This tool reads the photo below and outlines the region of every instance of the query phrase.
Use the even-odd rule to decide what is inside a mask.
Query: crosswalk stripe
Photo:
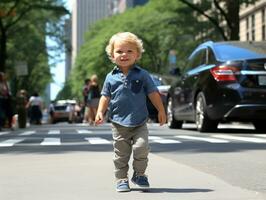
[[[255,134],[254,136],[258,137],[262,137],[265,138],[266,136],[266,134]]]
[[[0,135],[4,135],[9,133],[11,132],[5,131],[4,132],[0,132]]]
[[[60,130],[51,130],[47,133],[53,135],[60,134]]]
[[[45,145],[43,146],[50,145],[61,145],[61,143],[60,138],[45,138],[43,141],[43,143],[42,141],[40,145]]]
[[[18,135],[25,136],[30,135],[36,133],[36,131],[27,131],[23,132],[20,134]]]
[[[160,135],[150,135],[149,138],[150,143],[169,144],[174,144],[183,143],[189,141],[202,141],[212,143],[228,143],[236,141],[250,142],[255,143],[266,143],[266,134],[253,134],[245,136],[241,135],[225,134],[221,134],[216,134],[206,135],[202,136],[198,135],[194,136],[190,135],[175,135],[170,136]],[[13,138],[5,140],[0,142],[0,147],[8,147],[13,146],[28,138],[22,137],[15,137],[18,136],[28,136],[36,133],[36,130],[29,130],[31,131],[26,131],[18,133],[18,135],[9,134],[9,136]],[[47,137],[43,139],[43,141],[38,145],[62,145],[61,139],[56,136],[62,133],[62,130],[58,129],[52,129],[47,131],[51,137]],[[107,139],[103,138],[101,137],[88,137],[84,138],[88,143],[93,145],[96,144],[110,144],[113,142],[111,138]],[[74,130],[79,134],[89,134],[93,133],[93,130],[89,130],[80,128]],[[0,132],[0,135],[4,135],[10,133],[11,133],[10,131]],[[152,130],[151,132],[157,132]]]
[[[161,137],[155,136],[149,136],[149,139],[151,142],[163,144],[170,144],[181,143],[180,141],[176,140],[169,139],[165,139]]]
[[[86,140],[91,144],[109,144],[112,142],[110,141],[102,138],[96,137],[92,137],[88,138],[85,138],[85,140]]]
[[[16,139],[11,139],[0,142],[0,147],[9,147],[14,145],[15,144],[20,142],[24,140],[26,138],[20,138]]]
[[[192,140],[203,141],[213,143],[229,143],[229,141],[227,140],[218,139],[210,138],[206,138],[191,136],[181,135],[179,136],[174,136],[177,138]]]
[[[80,129],[76,131],[80,134],[88,134],[92,133],[92,131],[84,129]]]
[[[159,140],[163,138],[156,136],[149,136],[149,140]]]
[[[247,137],[236,136],[228,135],[224,135],[220,134],[222,135],[214,134],[216,135],[210,135],[213,137],[225,139],[237,140],[242,141],[248,142],[261,143],[266,143],[266,139],[257,138]]]

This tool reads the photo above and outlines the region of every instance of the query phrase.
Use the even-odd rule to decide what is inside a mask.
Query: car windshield
[[[237,60],[262,58],[266,58],[266,44],[265,42],[261,43],[252,43],[245,42],[241,43],[220,43],[214,46],[217,58],[222,61],[231,60]]]

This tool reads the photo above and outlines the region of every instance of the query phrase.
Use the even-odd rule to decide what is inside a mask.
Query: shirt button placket
[[[125,75],[121,75],[122,80],[123,82],[124,88],[127,88],[128,86],[128,81]]]

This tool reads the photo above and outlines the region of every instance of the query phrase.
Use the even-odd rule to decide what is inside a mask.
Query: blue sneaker
[[[146,188],[150,187],[150,184],[149,184],[147,176],[143,175],[136,175],[136,173],[134,173],[132,178],[131,181],[137,186],[141,188]]]
[[[119,192],[129,192],[130,190],[129,184],[127,179],[122,179],[117,182],[116,191]]]

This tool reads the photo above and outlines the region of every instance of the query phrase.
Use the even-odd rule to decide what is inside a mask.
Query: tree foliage
[[[143,40],[145,51],[138,64],[147,69],[151,72],[160,73],[168,73],[169,71],[168,61],[169,51],[173,49],[177,51],[178,65],[182,68],[184,64],[184,59],[191,50],[191,46],[195,47],[195,41],[193,40],[195,31],[194,30],[198,25],[192,15],[187,18],[188,9],[182,4],[174,0],[170,0],[166,3],[159,0],[152,0],[144,6],[130,9],[125,12],[97,22],[91,27],[89,29],[86,35],[85,42],[80,51],[75,62],[75,66],[69,79],[73,95],[80,96],[83,80],[93,74],[97,74],[102,82],[108,72],[112,69],[114,65],[108,58],[105,51],[105,48],[111,36],[116,33],[119,32],[129,31],[134,33]],[[175,12],[178,8],[179,12]]]
[[[193,3],[189,0],[177,0],[183,3],[192,9],[198,14],[204,17],[209,22],[213,25],[207,29],[203,31],[207,37],[211,37],[218,32],[223,40],[239,40],[239,27],[240,19],[239,12],[242,5],[254,4],[257,0],[207,0],[197,1],[197,3]],[[214,27],[215,31],[214,32],[212,27]]]
[[[48,50],[46,44],[46,37],[49,36],[57,38],[62,42],[62,24],[58,23],[63,15],[69,12],[65,9],[61,0],[37,0],[33,1],[29,0],[4,0],[0,2],[0,71],[6,72],[10,75],[10,79],[15,86],[13,88],[15,93],[16,89],[23,88],[29,91],[29,93],[36,91],[43,91],[46,86],[51,80],[50,68],[48,62],[49,55],[48,54]],[[26,63],[28,67],[28,75],[19,77],[15,76],[15,66],[18,61],[22,61]]]

